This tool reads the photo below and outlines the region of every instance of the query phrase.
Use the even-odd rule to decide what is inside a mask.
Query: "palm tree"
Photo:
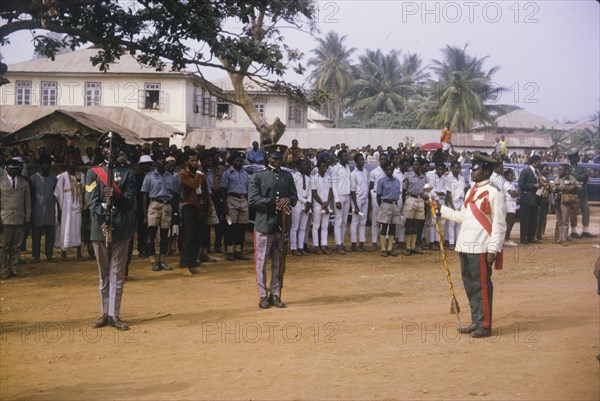
[[[486,72],[483,68],[483,64],[487,60],[488,56],[479,59],[466,53],[467,45],[461,49],[456,47],[448,46],[442,50],[444,57],[442,61],[434,60],[431,68],[437,76],[437,81],[429,81],[429,89],[432,94],[422,106],[419,116],[421,127],[442,127],[447,121],[459,132],[469,131],[473,126],[473,122],[488,123],[493,123],[494,119],[491,113],[500,106],[485,104],[493,100],[504,88],[494,86],[492,76],[500,67],[493,67]]]
[[[345,35],[340,37],[336,32],[331,31],[326,34],[325,38],[317,38],[319,44],[317,48],[310,50],[316,56],[308,60],[308,65],[315,68],[309,75],[309,79],[313,84],[315,88],[327,91],[333,95],[333,100],[324,104],[324,111],[328,116],[334,120],[336,128],[339,126],[339,120],[341,112],[340,107],[345,93],[352,81],[352,70],[350,57],[356,49],[352,48],[349,49],[344,45]]]
[[[366,118],[370,118],[375,112],[386,112],[393,113],[413,109],[414,105],[410,101],[417,92],[414,83],[415,78],[426,77],[419,58],[414,55],[408,55],[405,59],[410,61],[405,65],[400,60],[400,51],[393,50],[385,56],[379,49],[375,51],[369,49],[359,59],[359,63],[355,68],[355,80],[348,92],[348,105],[352,107],[356,113]]]

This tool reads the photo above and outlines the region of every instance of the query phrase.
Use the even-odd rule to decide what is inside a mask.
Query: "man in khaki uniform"
[[[6,174],[0,178],[0,279],[6,279],[23,275],[18,272],[18,264],[21,244],[27,227],[30,223],[31,209],[31,203],[30,188],[28,183],[19,173],[21,166],[21,162],[12,158],[6,164]]]

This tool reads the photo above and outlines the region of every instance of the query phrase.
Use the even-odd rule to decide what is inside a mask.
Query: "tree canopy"
[[[195,65],[201,75],[204,67],[219,68],[226,72],[232,80],[236,93],[225,99],[243,108],[259,131],[263,140],[269,138],[275,141],[283,134],[281,121],[269,123],[255,110],[253,102],[244,89],[243,83],[244,77],[260,77],[258,84],[268,83],[271,90],[282,91],[305,101],[307,92],[300,87],[287,84],[281,79],[268,79],[272,76],[281,77],[289,67],[300,73],[305,69],[300,63],[302,54],[285,43],[280,31],[281,26],[312,29],[316,8],[312,0],[296,0],[289,2],[262,0],[243,1],[229,0],[210,1],[202,0],[141,0],[128,2],[116,0],[76,0],[30,1],[7,0],[0,3],[0,17],[6,23],[0,27],[0,43],[6,45],[10,34],[22,30],[47,30],[65,35],[61,37],[39,34],[34,36],[35,51],[52,59],[60,48],[68,47],[74,49],[89,42],[99,46],[98,54],[91,61],[103,71],[108,70],[111,63],[127,52],[146,65],[163,70],[169,61],[175,71]]]

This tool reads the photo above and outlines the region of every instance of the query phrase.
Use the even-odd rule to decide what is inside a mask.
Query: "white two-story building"
[[[93,66],[90,59],[99,50],[93,47],[56,56],[55,61],[43,58],[11,65],[5,76],[10,82],[0,87],[0,111],[3,120],[15,128],[16,133],[35,135],[53,134],[41,132],[39,123],[34,133],[21,132],[34,121],[52,114],[57,110],[74,111],[110,120],[137,134],[144,140],[157,139],[180,145],[186,137],[198,129],[214,128],[217,121],[217,98],[209,93],[208,86],[212,85],[193,73],[185,71],[157,71],[153,68],[141,66],[131,55],[126,54],[105,72],[100,72],[98,66]],[[218,93],[219,88],[212,86],[211,93]],[[68,132],[60,133],[68,136]]]

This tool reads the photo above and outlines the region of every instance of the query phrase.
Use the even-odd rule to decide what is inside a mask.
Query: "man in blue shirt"
[[[377,220],[381,227],[380,231],[381,251],[381,256],[385,257],[390,256],[399,256],[393,251],[393,247],[395,236],[396,226],[400,217],[400,213],[397,206],[401,191],[401,184],[399,180],[393,176],[394,170],[394,165],[390,162],[386,162],[382,167],[386,175],[380,179],[377,183],[376,191],[377,195],[377,201],[380,207]],[[388,240],[386,247],[386,236]]]
[[[153,271],[166,270],[172,270],[172,268],[165,263],[169,248],[168,243],[168,232],[172,224],[172,220],[177,225],[179,217],[178,211],[179,201],[179,183],[172,173],[166,170],[166,164],[165,157],[161,155],[156,161],[155,166],[155,170],[148,172],[144,178],[141,190],[143,196],[144,224],[148,226],[147,245],[147,253],[149,257]],[[155,240],[156,232],[160,227],[160,254],[158,260],[155,255]]]
[[[248,260],[249,258],[243,254],[242,249],[244,241],[245,227],[249,222],[248,200],[247,199],[249,180],[249,176],[247,172],[242,169],[244,157],[242,152],[236,151],[231,154],[230,161],[231,166],[223,173],[221,180],[221,186],[224,203],[224,210],[227,221],[227,225],[225,231],[225,244],[228,261],[241,260]]]
[[[257,141],[253,141],[252,144],[252,149],[249,150],[247,155],[247,159],[249,163],[254,164],[260,164],[264,165],[265,163],[265,159],[264,155],[263,150],[259,148],[259,144]]]

